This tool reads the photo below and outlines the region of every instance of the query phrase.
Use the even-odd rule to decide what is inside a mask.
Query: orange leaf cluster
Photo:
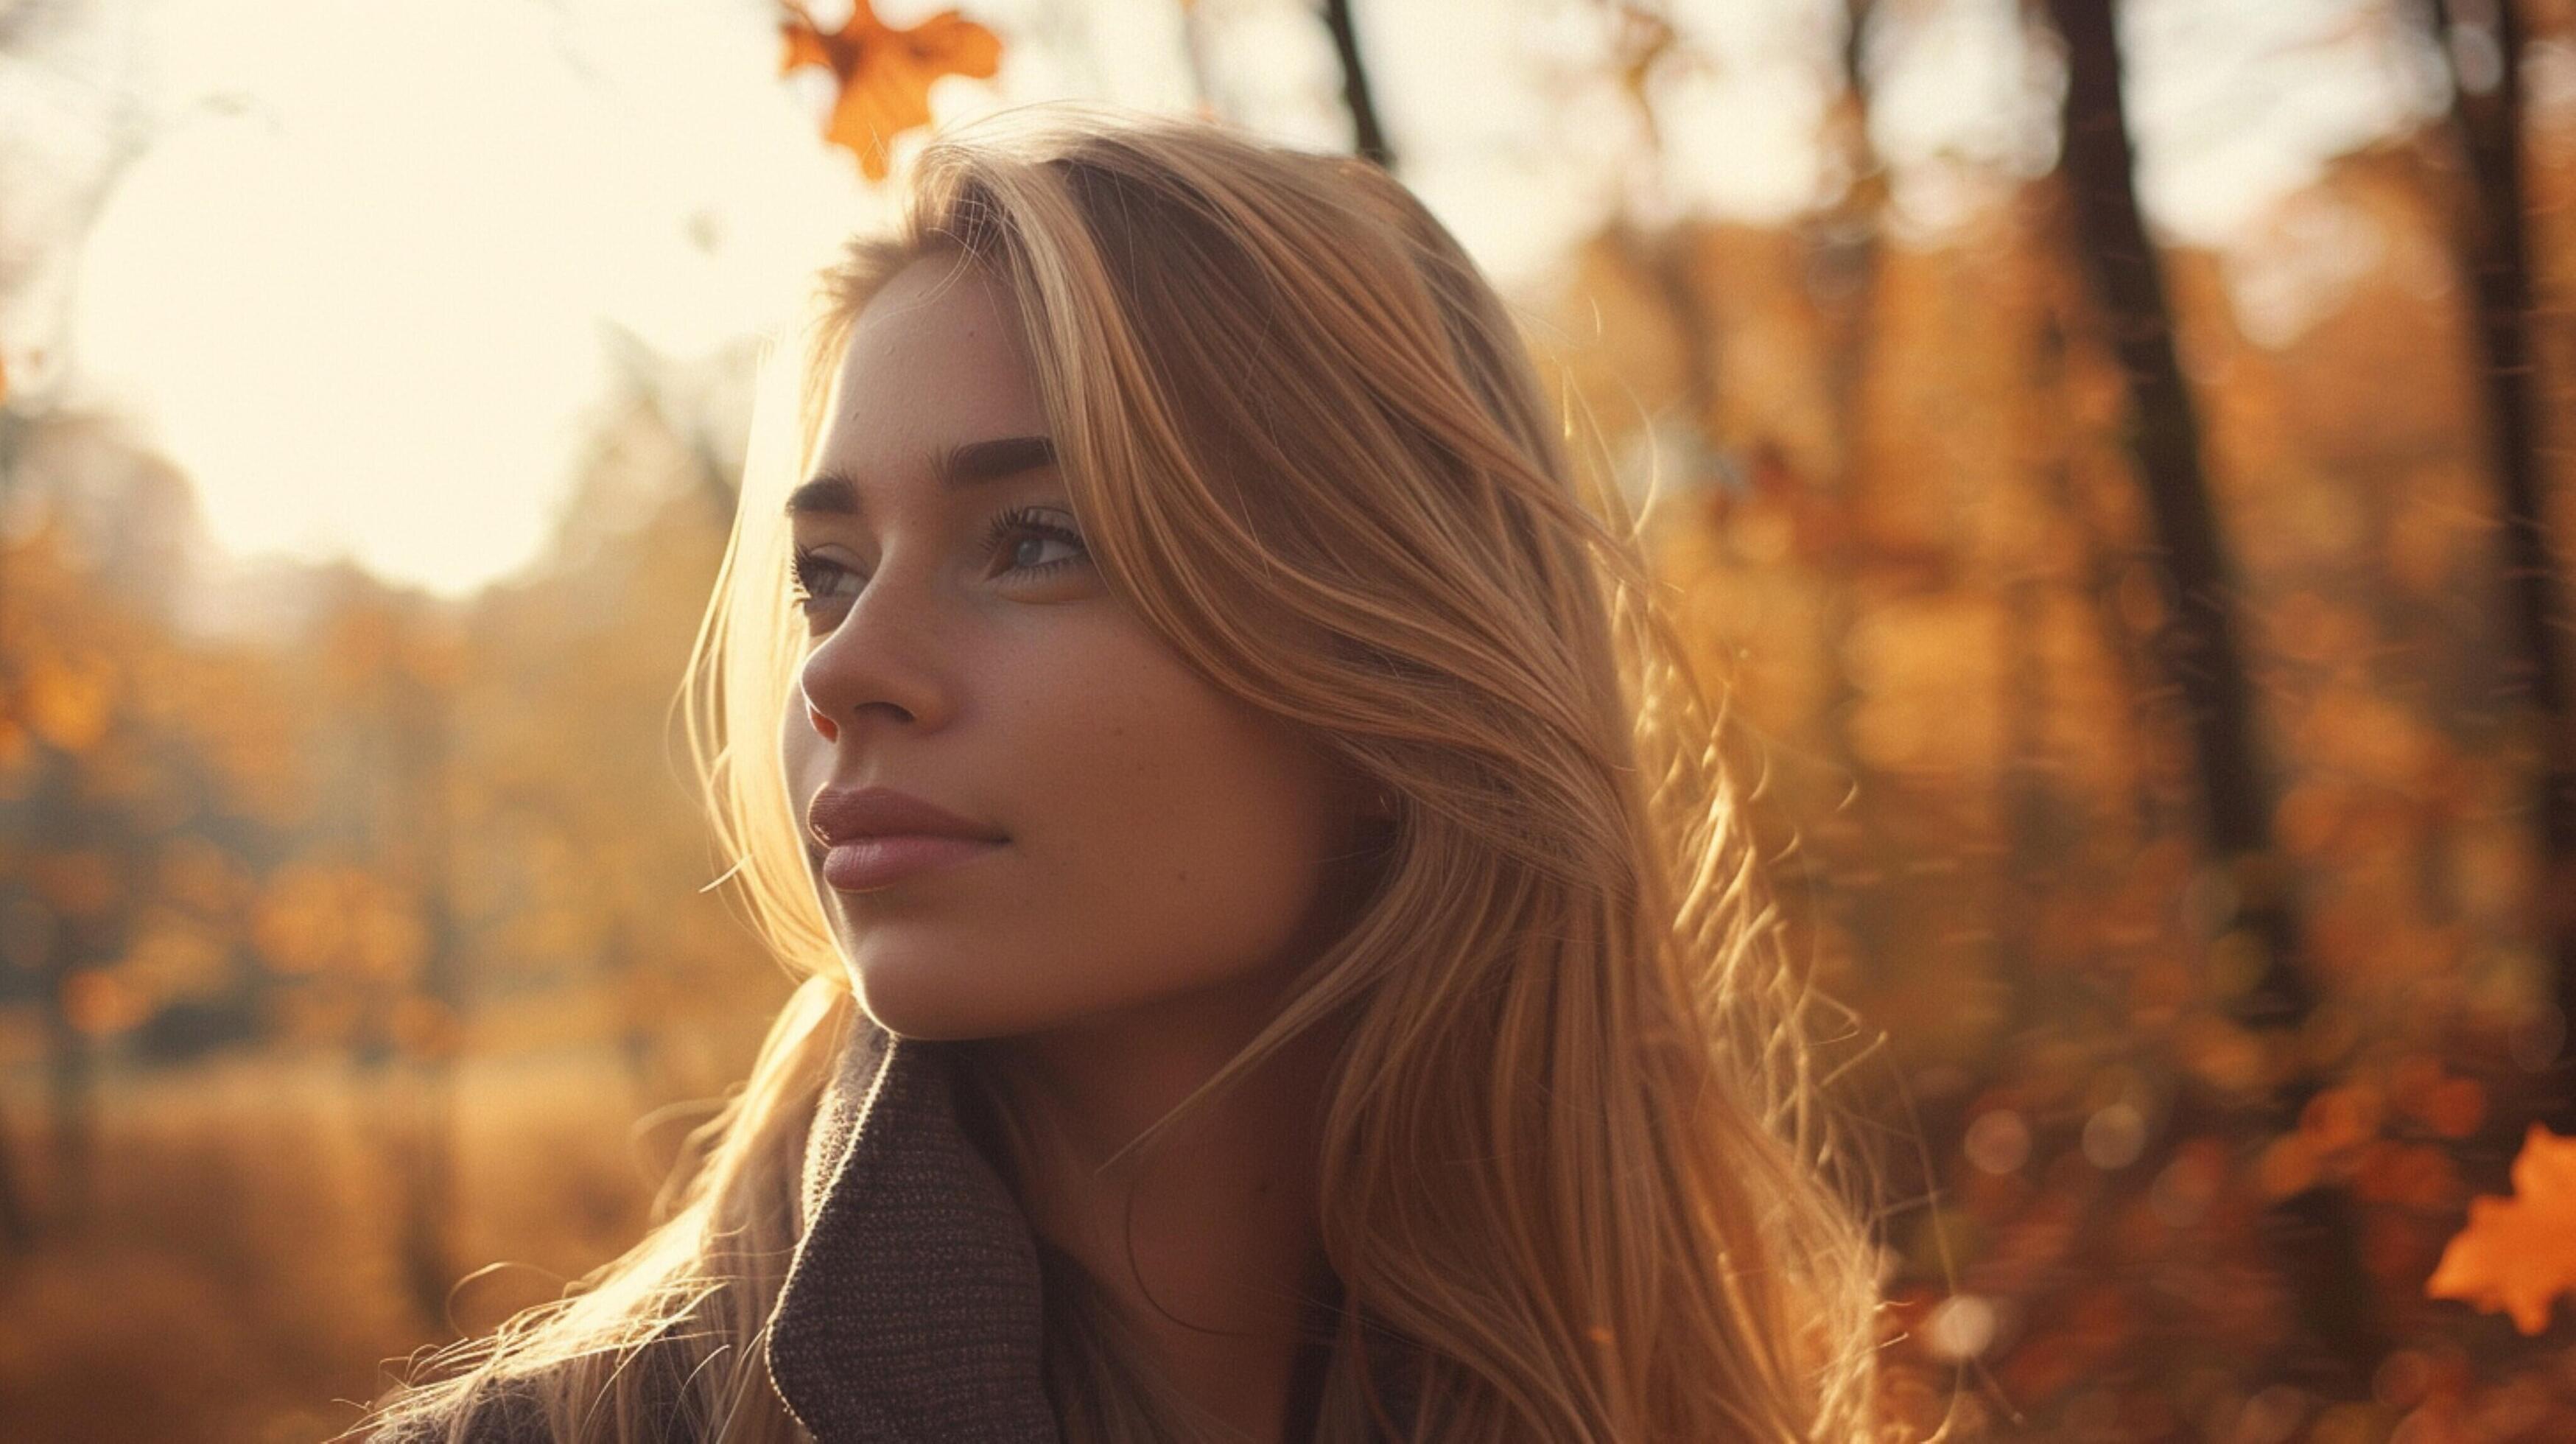
[[[887,146],[897,134],[931,123],[928,89],[943,74],[989,79],[997,72],[1001,45],[997,35],[953,10],[943,11],[906,30],[889,26],[874,17],[869,0],[854,0],[851,18],[836,32],[823,32],[799,0],[783,0],[784,17],[779,24],[785,44],[781,75],[809,65],[829,69],[839,88],[825,138],[853,153],[870,180],[884,180],[890,169]]]
[[[2561,1137],[2534,1123],[2512,1168],[2513,1197],[2472,1199],[2466,1226],[2451,1240],[2425,1286],[2426,1297],[2462,1300],[2484,1311],[2508,1311],[2521,1333],[2536,1336],[2547,1327],[2555,1296],[2576,1287],[2576,1137]]]

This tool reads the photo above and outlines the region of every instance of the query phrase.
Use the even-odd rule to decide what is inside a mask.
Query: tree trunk
[[[464,1011],[464,977],[450,895],[449,767],[451,698],[443,681],[398,664],[392,695],[401,700],[403,715],[389,720],[401,748],[405,789],[416,807],[413,874],[423,905],[429,942],[418,985],[431,1025],[413,1034],[411,1046],[417,1109],[405,1189],[404,1268],[416,1302],[426,1318],[445,1325],[445,1298],[456,1272],[449,1238],[453,1205],[456,1052]],[[407,617],[404,624],[424,653],[436,644],[422,639],[436,627],[434,621]]]
[[[2131,390],[2130,446],[2142,479],[2170,585],[2173,621],[2159,639],[2171,676],[2187,701],[2208,842],[2234,875],[2238,900],[2233,926],[2247,930],[2265,948],[2266,966],[2246,1005],[2247,1021],[2285,1028],[2303,1022],[2314,1001],[2295,964],[2296,936],[2270,839],[2273,781],[2259,755],[2253,711],[2235,636],[2232,599],[2238,588],[2223,547],[2204,477],[2196,412],[2179,366],[2159,267],[2135,196],[2133,147],[2126,124],[2110,0],[2049,0],[2048,8],[2067,46],[2069,74],[2064,110],[2066,179],[2083,256]]]
[[[1380,122],[1356,33],[1349,0],[1326,0],[1324,15],[1343,71],[1343,96],[1354,126],[1354,150],[1390,172],[1395,168],[1395,158]]]
[[[2546,528],[2538,416],[2533,401],[2534,360],[2530,324],[2535,295],[2525,241],[2526,214],[2521,169],[2520,25],[2511,5],[2497,0],[2434,0],[2435,40],[2454,58],[2455,123],[2473,184],[2465,227],[2485,370],[2490,463],[2505,509],[2505,561],[2511,619],[2527,670],[2528,704],[2538,715],[2544,772],[2538,810],[2545,860],[2542,929],[2553,963],[2554,999],[2562,1020],[2576,1017],[2576,849],[2576,719],[2570,716],[2566,660],[2556,638],[2569,624]],[[2565,1040],[2549,1075],[2550,1097],[2542,1115],[2558,1133],[2576,1132],[2576,1068]]]
[[[2068,79],[2063,110],[2064,170],[2082,256],[2131,391],[2129,439],[2169,578],[2173,619],[2158,640],[2167,668],[2187,703],[2207,843],[2234,880],[2232,914],[2224,927],[2261,946],[2264,967],[2237,1007],[2241,1022],[2285,1033],[2303,1025],[2315,1001],[2303,973],[2285,874],[2270,842],[2274,781],[2259,752],[2254,712],[2235,634],[2232,599],[2238,591],[2204,476],[2196,410],[2180,368],[2159,263],[2139,207],[2112,0],[2048,0],[2047,11],[2066,47]],[[2338,1188],[2318,1187],[2276,1204],[2266,1221],[2306,1332],[2330,1353],[2326,1366],[2365,1386],[2385,1346],[2358,1258],[2349,1196]],[[2317,1085],[2296,1076],[2277,1091],[2270,1110],[2275,1128],[2289,1127]]]

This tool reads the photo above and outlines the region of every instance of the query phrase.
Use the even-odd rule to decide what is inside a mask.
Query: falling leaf
[[[997,73],[1001,42],[993,32],[949,9],[905,30],[888,26],[874,17],[869,0],[853,0],[852,16],[838,32],[824,33],[798,0],[783,0],[784,17],[779,24],[785,43],[781,75],[807,65],[827,68],[839,87],[825,138],[853,153],[870,180],[883,180],[889,172],[887,146],[896,135],[931,123],[928,89],[940,77],[953,73],[983,80]]]
[[[2510,1198],[2483,1197],[2471,1200],[2466,1226],[2452,1239],[2426,1285],[2426,1297],[2465,1300],[2482,1311],[2508,1311],[2521,1333],[2536,1336],[2547,1327],[2554,1297],[2576,1285],[2576,1137],[2561,1137],[2534,1123],[2510,1172],[2515,1194]]]

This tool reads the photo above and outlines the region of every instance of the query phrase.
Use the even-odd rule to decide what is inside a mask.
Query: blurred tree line
[[[2382,6],[2365,18],[2449,62],[2454,113],[2351,156],[2279,206],[2246,259],[2155,236],[2142,215],[2115,11],[2098,0],[2024,6],[2035,47],[2062,69],[2058,164],[2041,177],[1980,176],[1994,202],[1931,243],[1891,234],[1885,164],[1868,153],[1871,39],[1927,7],[1854,4],[1834,126],[1855,179],[1835,205],[1787,228],[1683,222],[1612,231],[1584,251],[1559,326],[1590,335],[1564,372],[1599,415],[1645,410],[1663,429],[1663,554],[1707,655],[1729,678],[1803,957],[1887,1039],[1885,1110],[1919,1109],[1928,1155],[1895,1146],[1893,1397],[1916,1417],[2054,1438],[2560,1438],[2576,1436],[2566,1332],[2531,1338],[2425,1291],[2472,1194],[2500,1192],[2529,1122],[2576,1130],[2566,1025],[2576,986],[2568,625],[2576,404],[2576,111],[2564,100],[2576,6]],[[1687,41],[1639,5],[1629,77],[1637,94]],[[2522,102],[2532,74],[2556,88],[2543,114]]]
[[[393,1080],[414,1120],[392,1163],[417,1179],[413,1289],[432,1316],[459,1268],[441,1245],[450,1067],[460,1051],[612,1046],[643,1101],[705,1087],[784,995],[784,981],[705,885],[715,873],[669,706],[730,518],[747,354],[678,368],[623,340],[629,393],[608,409],[547,556],[528,572],[456,603],[389,586],[349,565],[215,577],[184,480],[100,417],[46,413],[0,418],[0,1017],[34,1018],[46,1088],[41,1118],[0,1108],[0,1229],[21,1250],[81,1218],[96,1086],[103,1063],[152,1070],[243,1047],[343,1056],[360,1077]],[[39,1200],[30,1149],[41,1134],[54,1187]]]

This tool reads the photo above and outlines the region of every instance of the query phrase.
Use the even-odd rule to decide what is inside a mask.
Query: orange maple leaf
[[[2486,1312],[2508,1311],[2521,1334],[2538,1335],[2547,1327],[2555,1296],[2576,1287],[2576,1137],[2561,1137],[2534,1123],[2511,1169],[2512,1198],[2482,1197],[2471,1200],[2466,1225],[2451,1240],[2426,1285],[2426,1297],[2462,1300]]]
[[[799,0],[782,0],[781,30],[785,45],[780,74],[808,65],[829,69],[839,89],[825,137],[853,153],[870,180],[884,180],[890,167],[886,146],[900,133],[931,123],[927,94],[932,82],[949,73],[984,79],[997,73],[1001,44],[996,34],[952,9],[941,12],[906,30],[888,26],[874,17],[869,0],[853,0],[852,16],[838,32],[823,33]]]

